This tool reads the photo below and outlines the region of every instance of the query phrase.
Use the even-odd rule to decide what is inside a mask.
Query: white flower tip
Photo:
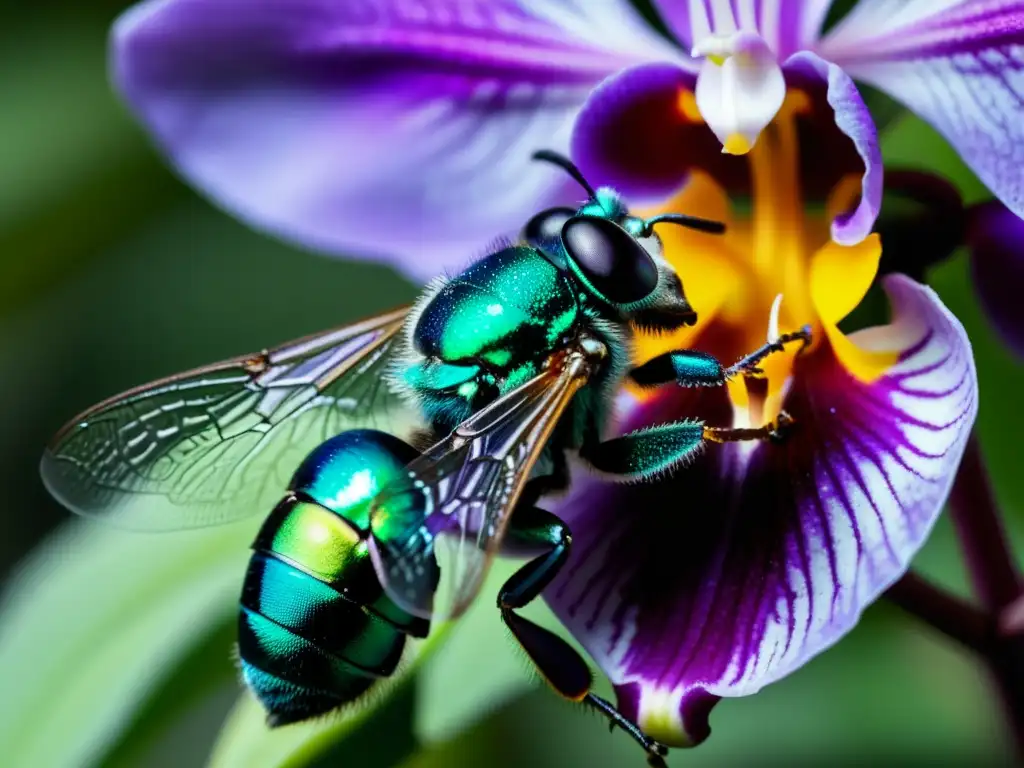
[[[770,344],[776,342],[780,336],[779,327],[779,317],[783,294],[781,293],[775,297],[770,311],[767,336],[767,342]]]

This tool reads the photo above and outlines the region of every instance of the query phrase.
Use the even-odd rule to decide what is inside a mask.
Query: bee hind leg
[[[571,536],[565,523],[551,513],[533,506],[517,506],[506,534],[506,545],[519,553],[540,552],[507,580],[499,592],[497,604],[504,622],[547,683],[564,698],[587,705],[605,716],[612,727],[619,726],[645,749],[650,765],[663,768],[667,748],[649,737],[634,723],[623,715],[611,703],[591,693],[592,677],[587,663],[572,646],[556,634],[514,612],[541,594],[567,560],[571,545]]]

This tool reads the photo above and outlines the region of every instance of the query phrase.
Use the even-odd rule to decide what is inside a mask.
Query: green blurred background
[[[254,522],[215,532],[154,537],[112,533],[74,520],[46,495],[37,477],[37,461],[47,439],[75,412],[113,393],[161,375],[359,318],[413,297],[416,287],[385,268],[313,255],[253,233],[206,203],[171,175],[107,87],[105,65],[107,28],[127,2],[54,0],[0,11],[0,488],[4,523],[0,544],[0,583],[7,591],[0,624],[0,765],[188,766],[205,764],[239,693],[231,654],[233,610]],[[754,698],[723,702],[712,716],[713,737],[696,751],[674,753],[671,765],[917,763],[1009,763],[1011,752],[984,676],[971,657],[882,603],[837,647]],[[475,611],[430,660],[417,680],[365,723],[292,752],[288,743],[270,741],[246,707],[235,711],[217,749],[215,765],[458,766],[535,766],[643,765],[629,740],[538,687],[499,626],[496,612]],[[979,428],[1001,503],[1020,544],[1024,479],[1019,467],[1021,369],[995,340],[972,295],[962,253],[935,271],[930,280],[968,329],[976,349],[982,394]],[[883,145],[889,162],[941,171],[954,178],[970,201],[985,198],[985,191],[930,128],[904,113],[888,124]],[[966,595],[967,590],[950,523],[944,518],[917,562],[921,572]]]

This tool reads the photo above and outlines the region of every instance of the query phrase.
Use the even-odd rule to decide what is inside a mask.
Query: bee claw
[[[785,440],[792,428],[797,422],[787,411],[780,411],[778,416],[772,429],[769,433],[769,439],[775,442],[782,442]]]

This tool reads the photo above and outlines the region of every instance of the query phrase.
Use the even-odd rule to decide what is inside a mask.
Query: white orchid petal
[[[785,100],[786,86],[781,68],[761,39],[744,32],[726,37],[709,36],[694,47],[695,56],[700,52],[707,56],[700,69],[695,91],[697,106],[703,118],[722,144],[724,153],[743,154],[751,150],[762,130],[774,117]]]

